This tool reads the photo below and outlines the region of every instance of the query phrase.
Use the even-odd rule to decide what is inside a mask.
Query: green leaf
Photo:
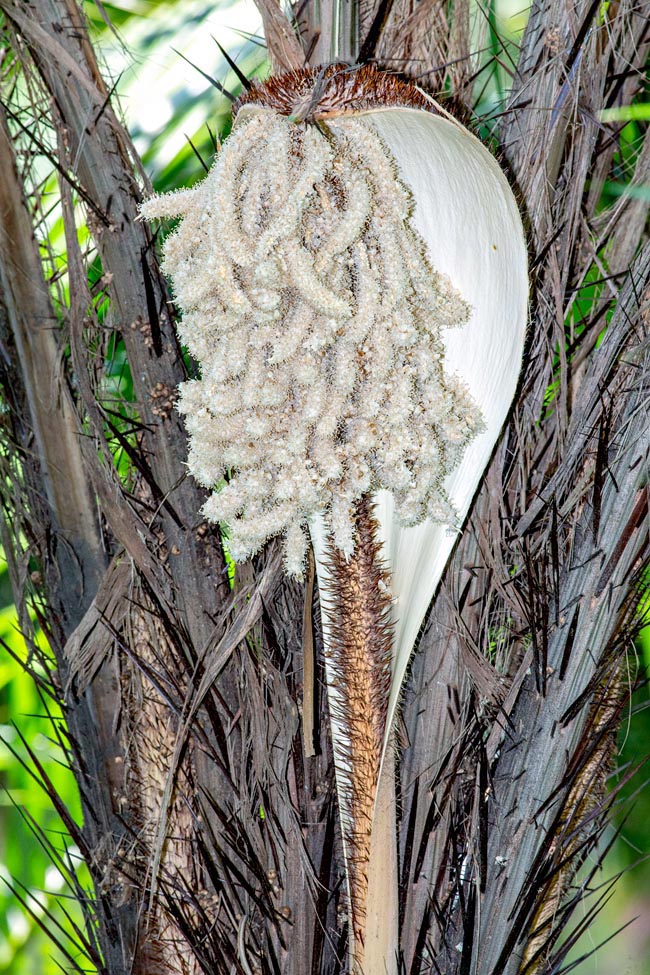
[[[627,106],[614,107],[602,110],[598,113],[601,121],[605,122],[624,121],[622,122],[639,121],[650,121],[650,103],[640,103]]]

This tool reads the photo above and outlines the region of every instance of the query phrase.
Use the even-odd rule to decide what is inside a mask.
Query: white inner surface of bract
[[[244,109],[208,176],[194,189],[149,200],[142,209],[146,217],[181,215],[180,227],[165,242],[164,263],[182,313],[181,337],[201,366],[201,379],[182,384],[179,402],[190,436],[189,469],[199,482],[214,489],[203,510],[208,519],[228,523],[232,556],[238,561],[252,556],[271,536],[284,535],[287,572],[301,573],[307,544],[306,522],[321,511],[336,546],[348,556],[354,550],[353,505],[365,492],[390,490],[400,523],[454,522],[455,512],[443,483],[483,424],[481,413],[460,379],[446,372],[442,330],[466,323],[470,310],[449,279],[435,271],[411,219],[414,203],[384,142],[365,118],[346,118],[345,131],[295,123],[269,109]]]

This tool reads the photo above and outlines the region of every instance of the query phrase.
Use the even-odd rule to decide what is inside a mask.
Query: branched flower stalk
[[[421,93],[367,68],[358,73],[334,66],[325,71],[296,73],[257,87],[242,100],[232,131],[207,178],[195,188],[150,199],[142,208],[144,217],[182,217],[179,227],[165,241],[164,263],[182,313],[181,336],[201,366],[201,378],[182,385],[179,406],[190,434],[189,469],[200,483],[213,490],[202,511],[209,520],[228,524],[230,551],[237,562],[250,558],[272,536],[283,535],[286,572],[302,574],[310,531],[317,557],[334,747],[349,889],[351,961],[355,972],[396,971],[396,871],[385,894],[393,921],[385,924],[365,915],[379,896],[379,873],[373,882],[372,840],[382,836],[388,862],[394,862],[394,778],[391,770],[383,822],[378,826],[377,795],[403,670],[451,544],[439,545],[439,573],[423,572],[419,598],[408,604],[400,590],[402,571],[393,550],[399,533],[437,525],[451,540],[463,518],[514,390],[522,341],[521,227],[505,181],[489,154],[460,125],[431,113]],[[429,218],[390,148],[390,126],[373,105],[409,121],[410,115],[436,121],[444,138],[470,140],[474,166],[493,166],[514,236],[515,313],[506,326],[515,335],[510,367],[496,415],[481,383],[472,384],[449,356],[445,336],[452,329],[467,333],[471,321],[479,321],[487,286],[478,289],[479,308],[457,280],[440,269],[415,221]],[[478,236],[484,278],[501,244]],[[457,478],[472,443],[480,449],[458,489]],[[452,254],[460,246],[445,225],[436,229]],[[497,275],[493,296],[505,302],[504,282]],[[419,550],[417,543],[407,558],[410,573]],[[475,348],[465,358],[479,357],[479,372],[487,367]]]
[[[271,536],[284,534],[287,572],[303,572],[309,518],[323,511],[336,548],[349,557],[354,549],[355,506],[365,494],[384,488],[393,492],[402,523],[451,522],[456,516],[444,489],[444,478],[458,463],[465,447],[482,426],[481,414],[461,381],[443,370],[442,329],[467,323],[469,310],[450,282],[431,268],[423,241],[409,222],[410,193],[399,181],[390,153],[367,121],[355,118],[339,133],[335,125],[297,123],[271,110],[242,109],[233,134],[226,142],[209,176],[196,188],[149,201],[142,210],[146,216],[183,216],[179,229],[165,241],[165,265],[183,313],[182,337],[202,368],[202,379],[183,384],[179,404],[191,436],[189,469],[205,487],[218,486],[203,510],[208,519],[229,524],[231,553],[237,562],[252,557]]]

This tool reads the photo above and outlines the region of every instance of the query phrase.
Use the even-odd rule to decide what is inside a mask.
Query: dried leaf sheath
[[[328,668],[330,676],[332,717],[337,731],[337,775],[349,869],[350,904],[355,948],[355,960],[362,961],[372,821],[383,746],[391,677],[392,628],[389,577],[380,558],[380,545],[376,539],[377,525],[370,500],[366,495],[357,506],[355,512],[356,541],[354,553],[348,560],[330,541],[325,564],[325,590],[320,593],[328,621]]]
[[[596,842],[594,824],[605,820],[607,812],[616,799],[618,787],[608,790],[607,779],[613,768],[622,709],[629,702],[628,689],[623,667],[616,665],[606,675],[592,704],[587,722],[588,734],[584,735],[580,749],[567,773],[567,780],[572,783],[548,834],[546,856],[535,866],[530,889],[537,892],[534,914],[529,925],[529,938],[522,956],[520,975],[540,975],[548,970],[548,962],[560,930],[557,921],[576,872],[592,852]]]
[[[124,763],[124,796],[135,812],[139,838],[125,859],[124,876],[136,874],[138,856],[145,864],[155,842],[162,800],[177,734],[177,719],[170,714],[152,680],[147,677],[147,669],[153,675],[158,674],[165,661],[173,660],[173,649],[145,594],[136,591],[130,603],[126,637],[131,653],[145,665],[141,672],[125,667],[121,686],[128,723],[128,746]],[[195,924],[200,924],[200,911],[208,906],[196,862],[196,846],[192,840],[192,809],[188,798],[194,790],[190,769],[193,759],[190,741],[178,778],[178,786],[169,811],[168,833],[162,858],[160,891],[149,912],[142,911],[139,929],[139,952],[142,956],[141,967],[134,975],[198,975],[201,968],[196,958],[190,951],[178,920],[191,917]],[[194,899],[187,897],[176,917],[168,906],[175,893],[185,882],[197,893]]]

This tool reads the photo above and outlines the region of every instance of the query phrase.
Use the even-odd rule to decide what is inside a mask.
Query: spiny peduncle
[[[393,633],[389,574],[382,563],[372,502],[366,495],[354,508],[355,547],[353,555],[346,559],[333,543],[329,545],[326,589],[323,598],[332,619],[327,653],[331,681],[338,690],[331,704],[332,716],[344,745],[337,755],[339,794],[342,810],[342,824],[349,865],[350,916],[353,929],[354,959],[360,971],[363,963],[370,854],[375,802],[382,758],[390,686]]]

